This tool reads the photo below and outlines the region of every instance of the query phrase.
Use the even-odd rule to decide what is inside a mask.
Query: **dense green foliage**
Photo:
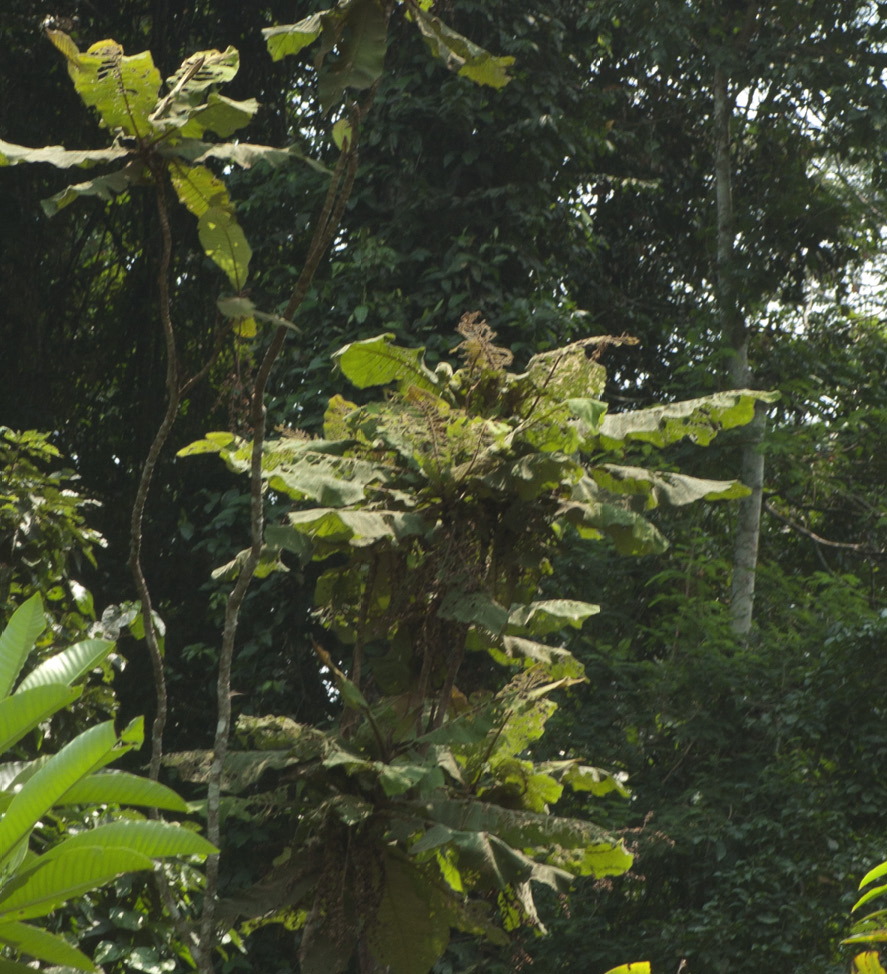
[[[488,691],[482,708],[460,712],[469,738],[527,699],[518,666],[569,667],[548,681],[589,678],[560,694],[541,735],[477,779],[499,801],[534,802],[531,777],[552,797],[568,767],[589,761],[629,776],[631,800],[563,791],[551,819],[592,820],[636,857],[626,876],[578,879],[569,906],[538,882],[534,904],[553,938],[536,938],[528,902],[507,948],[475,939],[504,921],[479,870],[470,923],[448,883],[477,832],[412,854],[420,829],[400,831],[391,858],[352,878],[371,928],[374,884],[382,874],[446,916],[427,936],[439,949],[454,932],[438,971],[586,968],[597,974],[628,958],[649,957],[655,970],[839,972],[858,879],[884,859],[882,665],[884,333],[874,279],[883,209],[884,26],[881,5],[840,0],[755,4],[464,0],[395,8],[383,63],[378,46],[340,61],[356,33],[380,36],[375,2],[298,4],[127,0],[106,10],[70,0],[49,25],[83,48],[110,36],[172,77],[188,51],[239,49],[242,69],[225,83],[253,142],[317,160],[239,169],[185,159],[215,191],[224,179],[223,215],[250,241],[250,291],[218,310],[219,287],[239,293],[246,264],[197,232],[202,213],[169,203],[170,247],[165,247],[150,186],[133,185],[106,206],[95,180],[49,224],[35,203],[65,190],[48,165],[4,167],[0,179],[1,423],[52,435],[3,433],[0,527],[3,613],[39,590],[62,640],[82,639],[99,609],[139,597],[125,579],[131,499],[166,402],[158,265],[167,258],[181,377],[196,375],[223,334],[205,383],[188,388],[146,511],[143,565],[167,633],[165,666],[170,692],[169,751],[196,750],[192,776],[202,781],[216,717],[211,695],[227,592],[243,560],[211,579],[246,544],[250,506],[242,475],[254,430],[249,401],[258,366],[311,248],[314,218],[348,131],[333,100],[377,85],[373,110],[360,120],[360,167],[328,262],[319,266],[269,384],[266,486],[266,548],[243,604],[231,685],[243,771],[223,804],[225,920],[261,911],[243,956],[228,955],[227,969],[293,970],[295,944],[324,940],[320,913],[337,900],[321,881],[325,831],[362,836],[375,852],[399,802],[436,801],[435,754],[449,753],[442,781],[454,790],[476,744],[440,739],[423,752],[416,723],[397,723],[387,702],[423,673],[405,635],[467,642],[449,691],[448,650],[427,651],[432,704],[402,703],[426,725]],[[620,409],[698,398],[726,388],[726,346],[717,314],[711,114],[715,72],[729,76],[738,292],[759,385],[782,393],[768,408],[767,467],[754,635],[740,647],[730,634],[727,611],[734,504],[655,507],[688,487],[665,472],[656,424],[633,441],[605,435],[580,462],[595,469],[594,490],[616,496],[617,519],[580,515],[557,537],[541,460],[547,441],[505,445],[501,460],[525,465],[527,493],[508,520],[488,470],[475,478],[465,443],[492,445],[514,403],[492,379],[472,412],[446,373],[456,320],[481,307],[522,374],[566,343],[598,333],[641,338],[607,348],[606,423],[622,423]],[[137,163],[134,143],[95,131],[66,75],[67,60],[38,36],[44,11],[30,0],[6,0],[0,32],[4,44],[2,145],[97,147]],[[361,349],[427,346],[426,384],[347,404],[329,356],[347,342],[341,372]],[[532,580],[532,602],[600,605],[586,625],[545,640],[507,629]],[[704,481],[732,481],[741,429],[702,449],[676,441],[666,462]],[[117,682],[125,713],[151,713],[143,626],[119,636],[128,667]],[[522,556],[520,599],[476,569],[497,545]],[[130,937],[138,949],[165,950],[162,905],[133,888],[149,923]],[[213,462],[170,459],[207,430],[236,473]],[[577,536],[584,526],[628,548],[646,536],[651,554],[630,560]],[[207,88],[172,112],[185,127],[222,100]],[[87,906],[112,964],[116,933],[96,899]],[[66,731],[110,704],[105,684],[94,703],[57,718]],[[567,456],[573,412],[553,424],[548,453]],[[452,562],[442,559],[436,517],[453,508]],[[72,458],[77,492],[102,502],[90,511],[57,467],[56,447]],[[135,123],[137,140],[163,100],[153,82]],[[164,138],[153,161],[169,166],[192,134]],[[331,782],[357,811],[352,822],[322,799]],[[272,62],[260,30],[267,29],[292,56]],[[434,615],[434,592],[472,611]],[[472,70],[501,81],[504,67],[512,80],[502,88],[472,84]],[[268,904],[297,875],[288,913]],[[299,837],[313,851],[272,865]],[[342,476],[348,451],[370,480]],[[449,28],[496,53],[472,52]],[[590,504],[560,488],[559,504]],[[874,950],[856,968],[879,971]],[[856,932],[878,935],[879,916]],[[454,850],[445,869],[431,853]]]

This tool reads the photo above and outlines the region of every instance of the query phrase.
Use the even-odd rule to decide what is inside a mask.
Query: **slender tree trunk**
[[[717,220],[717,304],[722,334],[731,351],[730,380],[734,388],[751,388],[755,383],[748,356],[749,332],[739,298],[734,247],[735,231],[733,212],[730,120],[733,106],[729,93],[726,72],[717,68],[714,79],[715,174]],[[734,633],[741,639],[747,639],[752,625],[756,571],[761,515],[764,462],[761,446],[765,424],[765,413],[758,403],[753,421],[745,429],[745,438],[742,446],[740,480],[751,489],[751,494],[740,501],[735,535],[731,597],[731,620]]]

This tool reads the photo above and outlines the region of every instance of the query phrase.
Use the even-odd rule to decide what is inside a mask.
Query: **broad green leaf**
[[[323,18],[331,12],[324,10],[313,14],[295,24],[289,25],[278,25],[262,30],[262,35],[265,39],[269,53],[275,62],[289,55],[295,55],[318,38],[323,30]]]
[[[142,856],[156,859],[183,856],[206,856],[218,852],[217,848],[196,832],[179,826],[158,821],[144,821],[120,820],[87,829],[71,836],[52,848],[40,858],[44,862],[57,859],[67,859],[84,848],[96,848],[108,851],[119,850],[128,850]]]
[[[170,166],[170,179],[180,200],[194,216],[201,218],[212,208],[233,209],[226,185],[204,166],[188,166],[180,163]]]
[[[309,447],[291,462],[270,460],[266,465],[268,485],[295,500],[309,499],[323,505],[314,511],[320,517],[329,509],[358,504],[365,499],[367,486],[383,483],[388,479],[388,473],[382,465],[355,458],[342,458],[329,455]],[[382,534],[396,530],[402,518],[397,518],[397,512],[379,512],[380,516],[376,520]],[[371,517],[362,526],[372,534],[376,532]],[[351,512],[341,511],[342,519],[349,513],[358,518],[369,512],[355,511]],[[408,521],[403,526],[408,531],[419,526]],[[390,525],[386,530],[382,525],[386,517]],[[298,523],[308,523],[314,518],[308,517]],[[357,531],[357,536],[363,536],[362,531]],[[298,512],[305,515],[309,512]]]
[[[515,659],[520,660],[527,666],[542,664],[549,679],[568,678],[582,680],[585,675],[584,665],[568,651],[562,648],[553,647],[531,640],[515,636],[505,635],[502,640],[502,647],[496,646],[485,647],[488,653],[499,662],[506,663]]]
[[[435,394],[439,388],[439,378],[424,365],[424,348],[407,349],[390,344],[395,335],[387,333],[382,335],[347,345],[333,355],[334,361],[348,379],[358,388],[365,388],[398,382],[402,392],[412,385]]]
[[[60,804],[109,804],[146,806],[173,811],[187,812],[188,807],[182,798],[169,788],[155,781],[132,774],[114,771],[91,775],[72,786],[58,802]]]
[[[110,758],[127,749],[119,747],[112,720],[85,731],[49,759],[25,784],[15,796],[0,821],[0,860],[5,859],[22,839],[28,834],[35,824],[77,781],[101,767]]]
[[[450,919],[445,908],[446,901],[440,891],[409,862],[404,861],[389,852],[385,857],[381,894],[375,918],[366,932],[366,939],[371,951],[381,968],[393,974],[427,974],[446,948],[450,938]]]
[[[601,425],[601,445],[607,448],[613,448],[632,440],[648,442],[660,447],[688,438],[702,446],[708,445],[720,431],[747,424],[752,419],[756,402],[770,403],[778,399],[779,393],[745,390],[716,393],[707,397],[630,412],[606,415]]]
[[[345,509],[316,508],[304,511],[297,511],[287,515],[290,525],[307,536],[328,546],[346,544],[357,548],[372,545],[383,540],[396,541],[412,536],[425,535],[430,528],[421,515],[394,511],[364,511]],[[326,553],[329,549],[323,548],[318,554]]]
[[[70,944],[60,936],[20,922],[8,922],[0,924],[0,943],[20,953],[54,964],[91,972],[98,970],[89,958]]]
[[[182,122],[179,133],[182,137],[201,139],[207,130],[222,138],[227,138],[235,132],[249,124],[260,106],[255,99],[236,101],[213,92],[209,96],[205,105],[181,115],[171,117],[170,122]]]
[[[597,503],[583,503],[572,501],[561,505],[559,512],[566,521],[576,527],[581,537],[593,540],[609,536],[619,554],[628,555],[659,554],[668,548],[668,543],[656,528],[640,514],[611,504]]]
[[[449,69],[477,83],[501,89],[510,81],[507,70],[514,62],[514,57],[495,57],[446,25],[439,18],[417,7],[414,12],[417,25],[433,55],[444,62]]]
[[[532,635],[540,636],[559,631],[567,625],[577,629],[581,628],[586,619],[600,612],[600,606],[579,601],[578,600],[544,600],[512,605],[508,614],[508,625],[514,636],[524,631]]]
[[[466,593],[456,591],[448,593],[438,608],[438,614],[441,618],[476,625],[480,625],[493,634],[500,634],[509,620],[508,611],[491,597],[482,592]]]
[[[98,111],[103,123],[111,132],[120,131],[132,136],[146,137],[151,129],[148,119],[156,105],[161,80],[150,53],[146,51],[132,56],[125,56],[122,47],[113,40],[103,40],[94,44],[84,53],[80,53],[73,59],[67,51],[68,69],[76,89],[84,103]]]
[[[128,848],[103,848],[99,846],[83,846],[62,857],[40,857],[28,868],[23,870],[0,890],[0,924],[10,920],[21,920],[47,915],[71,899],[111,881],[127,872],[153,869],[153,860]]]
[[[0,700],[0,753],[4,752],[40,723],[70,704],[81,694],[83,688],[70,688],[64,685],[49,685],[14,693],[13,696]]]
[[[580,345],[572,345],[535,355],[528,362],[526,373],[512,377],[512,383],[519,386],[528,386],[535,394],[525,393],[521,414],[532,414],[538,410],[540,401],[559,405],[567,401],[594,400],[603,393],[606,380],[606,372],[603,366],[588,357],[585,348]]]
[[[15,610],[0,638],[0,700],[9,695],[27,657],[34,647],[37,639],[46,627],[46,621],[41,598],[38,592]]]
[[[871,889],[855,902],[851,908],[851,912],[855,911],[861,906],[873,899],[885,894],[887,891],[887,884]]]
[[[0,167],[39,162],[50,164],[58,168],[81,168],[85,169],[124,158],[130,154],[129,150],[123,147],[92,150],[68,150],[60,146],[47,146],[36,148],[30,148],[9,143],[0,139]]]
[[[80,197],[97,197],[106,202],[112,201],[115,196],[128,190],[132,184],[142,180],[145,166],[139,161],[135,161],[123,168],[107,175],[99,176],[85,182],[69,185],[51,197],[41,201],[41,205],[47,216],[53,216]]]
[[[175,456],[182,457],[212,453],[220,453],[233,444],[238,445],[246,443],[232,433],[224,432],[209,432],[204,439],[196,441],[180,449]]]
[[[347,118],[341,118],[333,125],[332,132],[333,142],[340,151],[344,149],[346,144],[350,144],[353,137],[352,127]]]
[[[737,480],[725,481],[703,479],[670,472],[652,471],[637,467],[606,464],[589,470],[589,476],[596,484],[612,494],[624,494],[639,498],[641,509],[648,510],[663,504],[681,506],[703,500],[711,501],[733,499],[749,496],[750,489]]]
[[[531,501],[543,495],[555,492],[563,485],[574,483],[583,475],[583,468],[576,460],[566,455],[554,453],[531,453],[509,464],[502,464],[477,479],[502,494],[516,495],[520,501]]]
[[[228,208],[212,207],[198,219],[198,232],[201,243],[206,253],[224,271],[234,289],[241,290],[246,284],[252,251],[241,228]]]
[[[381,76],[386,48],[387,18],[379,0],[352,0],[346,7],[340,9],[344,14],[336,45],[338,56],[334,59],[325,58],[321,52],[322,63],[318,67],[318,95],[322,109],[326,112],[338,102],[347,88],[360,90],[368,88]]]
[[[379,764],[379,780],[385,793],[389,797],[395,797],[404,793],[434,773],[439,773],[439,769],[436,764],[431,766],[406,763],[399,764]]]
[[[88,673],[114,649],[115,643],[109,640],[91,639],[75,644],[46,660],[28,674],[16,688],[16,694],[34,687],[50,684],[60,684],[69,686],[82,676]]]
[[[577,792],[589,792],[594,796],[599,797],[615,791],[623,797],[630,797],[630,792],[615,776],[608,772],[598,768],[576,764],[571,764],[561,779],[567,785]]]
[[[187,140],[169,148],[169,154],[183,157],[196,164],[202,163],[210,159],[219,159],[226,163],[233,163],[247,170],[257,163],[265,163],[273,167],[288,164],[295,160],[306,164],[317,172],[328,175],[330,171],[328,167],[301,152],[296,146],[280,148],[251,143],[221,143],[211,144],[193,140]],[[159,153],[164,154],[164,148],[161,144]]]

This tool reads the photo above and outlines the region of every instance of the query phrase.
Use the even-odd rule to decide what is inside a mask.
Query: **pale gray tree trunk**
[[[716,69],[714,81],[715,176],[717,222],[717,260],[716,287],[718,312],[722,334],[730,350],[730,378],[733,388],[753,388],[755,380],[748,359],[749,332],[738,293],[736,258],[734,250],[735,230],[733,214],[730,122],[733,110],[726,73],[721,69]],[[734,633],[743,640],[748,637],[752,625],[757,557],[761,517],[764,459],[761,447],[765,424],[765,413],[758,403],[753,421],[745,429],[745,437],[741,448],[740,479],[752,492],[740,501],[735,535],[731,595],[731,622]]]

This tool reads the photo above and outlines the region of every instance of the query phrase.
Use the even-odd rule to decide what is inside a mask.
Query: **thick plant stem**
[[[739,389],[753,387],[753,374],[749,364],[749,331],[740,303],[736,279],[736,258],[734,250],[735,228],[733,211],[730,120],[733,106],[729,95],[727,74],[720,68],[715,71],[714,84],[715,170],[717,222],[717,304],[722,334],[731,351],[730,378],[733,387]],[[760,530],[764,464],[761,448],[765,424],[763,408],[757,403],[753,421],[749,425],[741,448],[740,479],[752,492],[740,500],[734,540],[733,570],[731,588],[731,624],[734,634],[743,641],[750,635],[753,617],[755,578]]]
[[[178,360],[171,316],[169,285],[169,270],[172,246],[166,199],[164,174],[158,171],[155,175],[157,201],[162,247],[158,278],[161,323],[166,347],[167,367],[166,379],[167,401],[165,413],[152,442],[142,470],[134,504],[131,513],[129,566],[141,604],[144,625],[145,639],[151,661],[157,709],[152,728],[149,774],[153,780],[158,780],[162,759],[162,742],[168,711],[168,698],[162,657],[155,628],[150,593],[141,563],[142,533],[143,518],[155,467],[175,421],[180,403]]]
[[[218,846],[221,837],[220,820],[221,786],[231,727],[231,676],[239,613],[260,559],[264,540],[264,499],[262,467],[266,419],[264,397],[271,371],[283,347],[287,329],[281,326],[276,331],[258,369],[252,394],[250,418],[253,431],[250,474],[250,499],[251,543],[246,560],[227,601],[217,681],[217,724],[207,790],[207,838]],[[352,188],[358,162],[357,143],[359,123],[375,92],[372,88],[368,102],[361,111],[356,106],[352,112],[352,141],[343,147],[313,233],[305,263],[283,314],[284,318],[291,319],[305,298],[323,255],[334,239]],[[203,910],[200,925],[199,946],[195,958],[199,974],[210,974],[213,970],[212,952],[215,942],[215,906],[219,872],[219,855],[207,859]]]

